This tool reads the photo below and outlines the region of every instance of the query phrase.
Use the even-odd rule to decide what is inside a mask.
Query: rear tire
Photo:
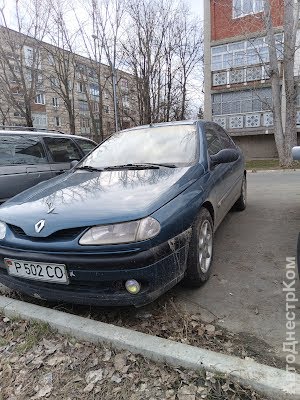
[[[244,176],[242,183],[241,193],[240,196],[234,205],[234,209],[238,211],[241,211],[245,210],[247,203],[247,183],[246,176]]]
[[[188,287],[199,287],[209,279],[213,255],[213,221],[210,213],[206,208],[202,207],[192,227],[192,233],[188,257],[186,274],[183,280],[183,284]]]

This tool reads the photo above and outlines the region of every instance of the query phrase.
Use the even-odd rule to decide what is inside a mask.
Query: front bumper
[[[130,305],[139,306],[149,303],[171,288],[183,278],[186,267],[190,235],[190,229],[175,238],[152,249],[128,255],[121,254],[112,256],[77,254],[34,253],[24,250],[17,250],[10,248],[0,247],[0,282],[13,289],[34,297],[51,301],[91,305],[106,306],[116,305],[121,306]],[[69,285],[55,284],[19,278],[8,275],[6,266],[4,264],[4,258],[9,258],[35,262],[66,264],[70,282]],[[124,287],[127,279],[134,279],[141,283],[141,291],[135,295],[129,294]]]

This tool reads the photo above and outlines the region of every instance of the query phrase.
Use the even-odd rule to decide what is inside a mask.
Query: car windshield
[[[114,135],[93,151],[80,165],[80,167],[86,167],[101,168],[131,164],[149,164],[187,166],[195,163],[198,150],[198,144],[195,125],[178,125],[174,126],[152,127],[130,130],[126,131],[122,131]]]

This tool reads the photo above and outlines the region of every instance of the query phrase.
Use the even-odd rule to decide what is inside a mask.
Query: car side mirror
[[[293,160],[300,160],[300,146],[296,146],[292,148],[292,154]]]
[[[72,160],[70,164],[70,168],[74,168],[76,166],[78,166],[76,165],[80,162],[77,160]]]
[[[232,148],[233,149],[224,149],[220,150],[217,154],[213,155],[210,156],[211,164],[213,166],[220,164],[233,162],[237,160],[240,156],[240,154],[237,150]]]

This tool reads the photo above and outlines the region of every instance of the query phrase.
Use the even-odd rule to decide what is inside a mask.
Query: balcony
[[[273,126],[273,113],[269,111],[267,112],[261,112],[238,114],[222,115],[213,117],[213,121],[220,125],[225,129],[232,130],[247,128],[261,128],[259,127],[267,128]],[[300,114],[299,116],[299,124],[300,122]]]
[[[268,70],[268,65],[250,65],[252,66],[244,67],[212,72],[212,87],[221,86],[229,86],[233,84],[249,83],[256,81],[260,81],[264,82],[269,79]]]
[[[266,112],[244,113],[237,114],[219,115],[213,116],[212,120],[216,123],[223,127],[223,128],[232,131],[247,128],[251,129],[252,128],[263,128],[268,129],[269,127],[273,127],[273,114],[270,110]],[[300,110],[297,110],[296,119],[297,127],[300,128]]]

